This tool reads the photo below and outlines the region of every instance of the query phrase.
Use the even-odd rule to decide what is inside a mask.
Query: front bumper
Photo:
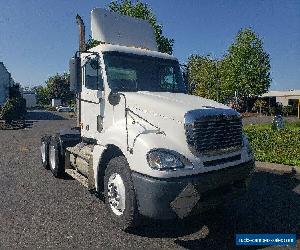
[[[250,161],[241,164],[214,171],[203,173],[197,175],[174,178],[162,179],[150,177],[135,172],[131,173],[137,198],[139,211],[142,215],[152,218],[159,219],[164,219],[183,218],[191,214],[197,213],[204,211],[224,202],[226,200],[230,200],[246,191],[246,182],[254,168],[254,162]]]

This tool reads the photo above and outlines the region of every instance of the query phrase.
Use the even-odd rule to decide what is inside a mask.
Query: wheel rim
[[[55,151],[55,150],[54,146],[50,146],[49,156],[50,160],[50,166],[52,170],[55,170],[56,168]]]
[[[120,175],[116,173],[114,173],[109,177],[108,186],[108,201],[113,212],[118,216],[122,215],[125,209],[125,186],[123,181]]]
[[[46,161],[46,147],[45,142],[42,142],[41,147],[41,152],[42,162],[45,163]]]

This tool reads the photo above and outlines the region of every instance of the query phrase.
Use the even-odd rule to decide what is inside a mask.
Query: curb
[[[299,175],[300,175],[300,166],[288,166],[288,165],[265,162],[255,161],[255,166],[257,170],[261,170],[266,171],[278,173],[286,173],[290,174],[293,173]]]

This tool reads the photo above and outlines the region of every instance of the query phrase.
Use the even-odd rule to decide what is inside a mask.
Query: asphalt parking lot
[[[108,218],[103,201],[91,194],[73,178],[55,179],[50,172],[41,167],[39,146],[41,134],[52,133],[60,128],[73,126],[75,121],[66,118],[59,113],[53,113],[41,111],[28,112],[27,128],[19,130],[0,130],[0,248],[92,248],[146,248],[155,249],[159,248],[218,249],[235,249],[235,233],[297,233],[299,238],[300,232],[300,177],[293,174],[276,174],[268,172],[255,171],[248,191],[244,196],[233,202],[226,204],[222,212],[205,214],[188,220],[167,222],[149,221],[135,231],[125,232],[117,230]]]

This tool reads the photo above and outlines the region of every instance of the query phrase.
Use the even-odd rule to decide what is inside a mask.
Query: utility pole
[[[300,119],[300,98],[298,101],[298,119]]]

